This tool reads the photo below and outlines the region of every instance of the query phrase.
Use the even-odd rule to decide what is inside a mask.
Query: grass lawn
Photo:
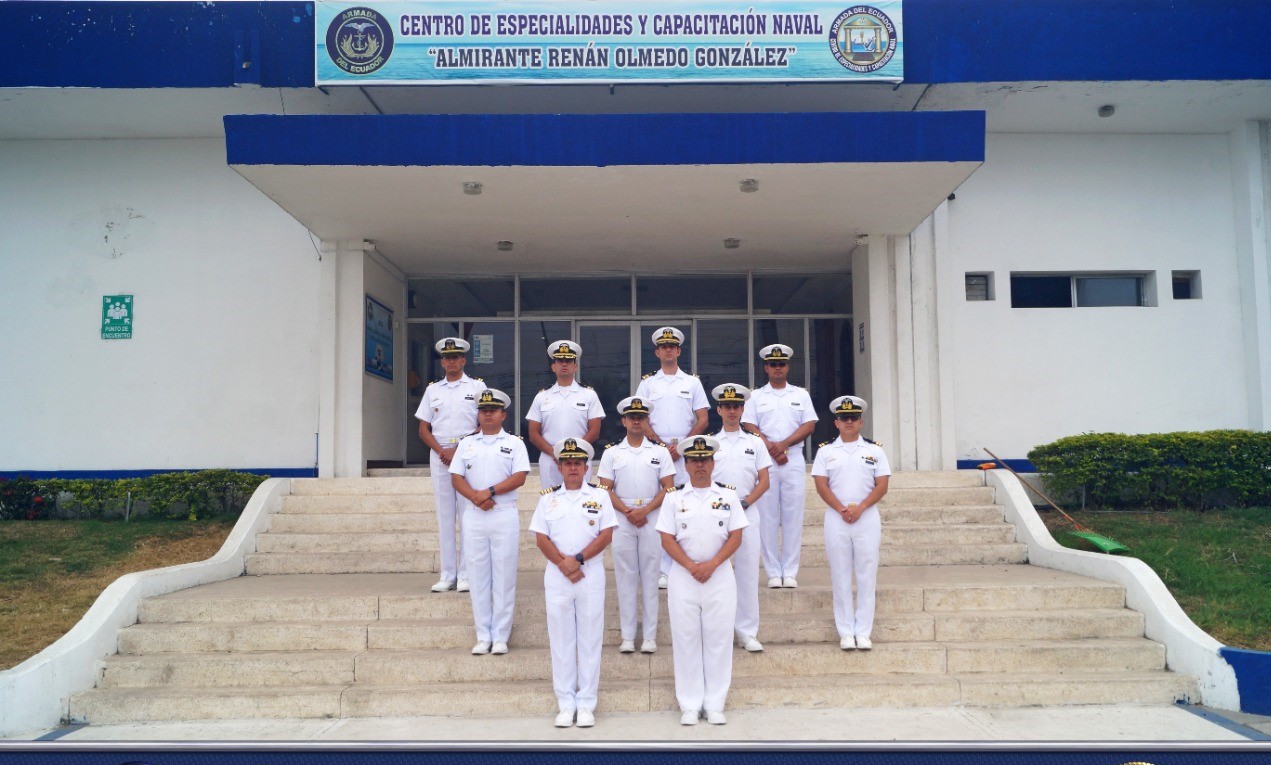
[[[1140,558],[1155,570],[1196,625],[1229,646],[1271,651],[1271,507],[1206,511],[1132,512],[1074,512],[1070,514],[1082,524],[1131,548],[1127,555]],[[1058,542],[1071,548],[1093,550],[1089,543],[1061,533],[1072,528],[1058,513],[1048,511],[1040,513]]]
[[[12,668],[49,645],[74,626],[105,587],[122,574],[207,559],[220,548],[233,525],[234,520],[189,522],[184,520],[142,519],[129,522],[92,520],[66,521],[0,521],[0,670]]]

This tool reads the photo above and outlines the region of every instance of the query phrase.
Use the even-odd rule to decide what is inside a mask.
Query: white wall
[[[942,327],[942,347],[951,348],[956,408],[956,450],[958,459],[981,458],[985,446],[1003,457],[1022,458],[1035,445],[1086,431],[1155,432],[1247,426],[1248,411],[1243,360],[1240,297],[1236,268],[1228,139],[1219,135],[1011,135],[988,135],[986,163],[961,187],[948,205],[950,249],[958,281],[966,271],[994,271],[997,300],[989,302],[954,301],[951,332]],[[1009,284],[1010,271],[1102,271],[1107,270],[1156,271],[1156,307],[1011,309]],[[1202,300],[1172,300],[1171,270],[1201,270]]]
[[[204,468],[311,468],[318,411],[317,363],[318,257],[306,230],[225,165],[224,144],[219,140],[112,140],[108,141],[0,141],[0,391],[0,470],[98,470]],[[137,323],[131,340],[100,340],[101,301],[104,294],[135,294]]]
[[[404,274],[376,252],[365,259],[364,287],[367,294],[389,307],[394,313],[394,378],[392,382],[364,374],[363,383],[363,459],[403,461],[406,449],[406,378],[409,368],[406,343],[406,307],[405,298],[406,284]]]

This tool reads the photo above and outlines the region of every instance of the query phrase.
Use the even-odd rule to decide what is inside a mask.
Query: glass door
[[[624,434],[616,408],[617,403],[633,393],[637,377],[633,377],[632,326],[630,322],[590,323],[578,322],[577,327],[578,343],[582,346],[583,352],[579,367],[579,380],[595,390],[606,413],[596,450],[598,459],[604,445],[622,438]]]

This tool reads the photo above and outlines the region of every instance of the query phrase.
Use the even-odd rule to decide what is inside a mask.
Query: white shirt
[[[575,382],[565,388],[557,384],[536,394],[526,418],[541,423],[543,437],[550,445],[566,437],[582,438],[586,434],[589,420],[606,416],[595,390]]]
[[[634,395],[649,402],[653,406],[649,418],[655,432],[663,441],[685,438],[696,423],[696,410],[709,409],[709,403],[700,380],[678,368],[674,375],[667,375],[661,370],[642,379]]]
[[[773,462],[761,439],[740,429],[733,432],[721,431],[714,436],[720,441],[720,449],[714,454],[715,464],[712,477],[720,482],[734,486],[739,496],[743,499],[753,490],[758,481],[759,470],[772,467]]]
[[[584,483],[579,490],[569,491],[561,487],[543,491],[529,524],[529,531],[545,534],[562,554],[571,557],[583,551],[603,530],[617,526],[616,514],[607,491]],[[603,560],[603,556],[597,556],[587,562]]]
[[[430,423],[433,435],[443,447],[453,445],[462,437],[477,429],[477,413],[476,402],[480,392],[488,386],[482,381],[463,374],[454,382],[443,379],[428,385],[415,415],[417,419]]]
[[[616,495],[625,500],[652,500],[661,489],[660,478],[675,475],[675,466],[668,450],[644,437],[639,446],[632,447],[626,437],[619,442],[608,446],[603,453],[597,473],[599,479],[613,481]]]
[[[463,438],[450,466],[450,473],[463,476],[474,490],[481,491],[501,482],[518,472],[528,472],[530,468],[526,447],[520,439],[500,429],[498,434],[489,436],[479,433]],[[495,509],[515,508],[516,492],[495,495]]]
[[[875,488],[877,478],[891,476],[889,464],[882,448],[859,437],[852,442],[844,442],[841,437],[821,446],[816,454],[811,475],[828,477],[830,490],[842,504],[859,503]]]
[[[674,535],[686,555],[695,562],[703,562],[714,557],[724,545],[731,531],[747,527],[749,523],[741,507],[740,499],[735,491],[713,483],[710,487],[701,489],[694,488],[678,489],[668,493],[663,502],[656,530]]]
[[[745,404],[741,422],[756,425],[770,441],[784,440],[805,423],[819,420],[808,392],[804,388],[789,384],[777,390],[768,384],[752,392]],[[792,448],[791,455],[800,450]]]

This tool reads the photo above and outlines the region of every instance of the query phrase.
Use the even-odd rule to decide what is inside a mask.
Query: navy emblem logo
[[[326,35],[325,44],[328,55],[337,67],[350,74],[359,75],[371,74],[384,66],[388,61],[394,46],[391,24],[377,11],[363,7],[353,7],[340,12],[329,26]]]
[[[839,63],[850,70],[859,73],[872,73],[886,66],[894,56],[897,44],[895,24],[887,15],[878,9],[866,4],[849,8],[838,15],[830,26],[829,43],[832,54]]]

